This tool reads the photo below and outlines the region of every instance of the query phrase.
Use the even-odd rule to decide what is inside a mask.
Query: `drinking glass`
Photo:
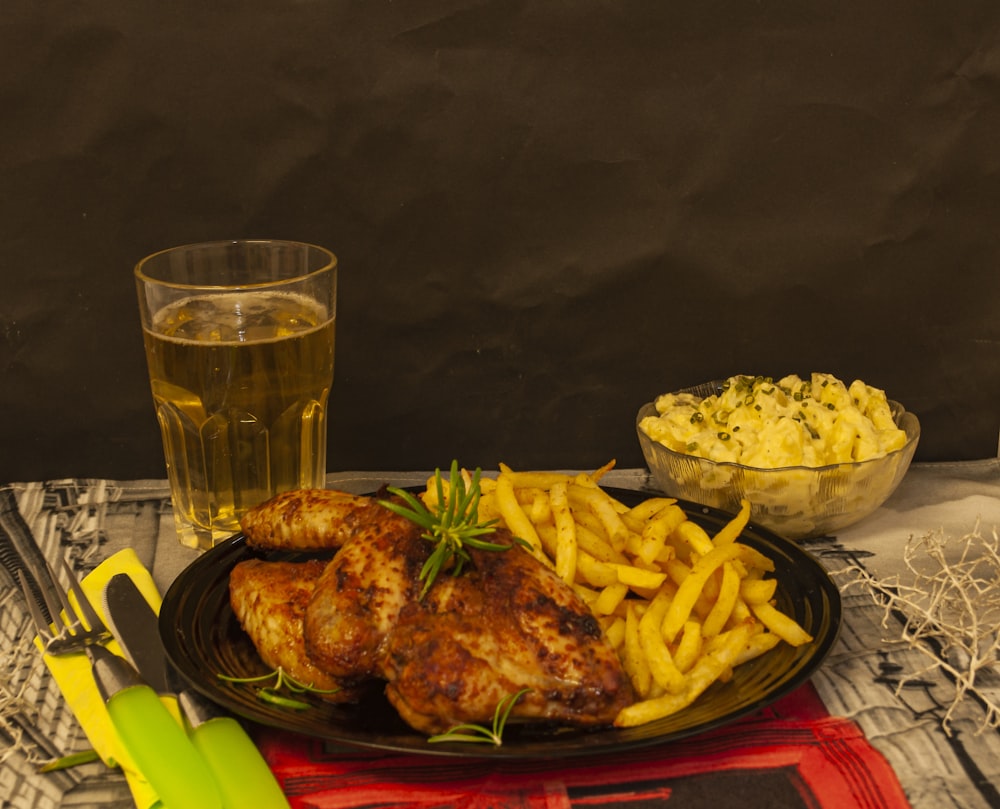
[[[327,407],[334,369],[337,258],[323,247],[298,242],[267,240],[240,240],[199,243],[167,249],[142,259],[134,268],[152,393],[161,432],[177,530],[182,544],[204,550],[239,531],[239,520],[247,510],[282,491],[323,486],[326,474]]]

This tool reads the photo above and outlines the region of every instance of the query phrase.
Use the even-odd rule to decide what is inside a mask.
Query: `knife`
[[[102,646],[93,644],[86,648],[98,690],[104,700],[114,728],[138,769],[156,792],[163,806],[173,809],[213,809],[222,807],[221,798],[211,773],[198,751],[152,689],[141,677],[131,664]]]
[[[183,723],[187,720],[191,740],[212,772],[225,809],[289,809],[289,804],[268,765],[240,723],[204,698],[179,684],[177,673],[167,658],[160,639],[157,614],[128,574],[115,574],[105,588],[105,605],[112,631],[127,657]]]

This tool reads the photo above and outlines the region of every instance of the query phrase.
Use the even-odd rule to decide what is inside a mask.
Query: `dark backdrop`
[[[342,268],[329,469],[431,468],[457,458],[465,465],[539,467],[642,464],[632,424],[639,405],[665,390],[739,372],[773,375],[821,370],[875,384],[919,414],[924,430],[917,460],[955,460],[995,455],[1000,417],[1000,5],[995,2],[610,2],[242,0],[78,0],[71,2],[4,1],[0,31],[0,480],[62,476],[163,477],[162,457],[145,372],[130,268],[147,252],[184,242],[245,236],[305,239],[333,248]]]

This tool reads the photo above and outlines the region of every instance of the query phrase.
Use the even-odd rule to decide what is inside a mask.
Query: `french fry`
[[[501,473],[497,480],[496,495],[498,509],[502,518],[511,532],[530,544],[536,556],[548,562],[541,545],[541,541],[534,526],[517,500],[513,484],[510,477]]]
[[[753,619],[753,616],[746,601],[740,595],[734,605],[733,610],[730,616],[730,627],[740,622]]]
[[[702,625],[702,634],[706,637],[712,637],[720,634],[727,623],[740,593],[740,578],[732,562],[724,562],[721,567],[722,573],[721,581],[714,604],[709,612]]]
[[[684,520],[671,535],[700,556],[704,556],[713,550],[714,546],[711,539],[705,530],[699,525],[689,520]]]
[[[753,570],[761,572],[773,572],[775,568],[773,561],[763,554],[750,546],[740,543],[733,543],[739,550],[739,555],[733,560],[739,570],[742,566],[747,573],[741,571],[741,575],[748,575],[749,570]]]
[[[774,596],[777,584],[777,579],[744,579],[740,585],[740,595],[745,602],[757,604],[769,602]]]
[[[568,504],[566,483],[560,482],[553,485],[549,493],[550,509],[556,528],[556,543],[555,566],[556,573],[567,583],[571,583],[575,580],[578,552],[575,523]]]
[[[715,536],[712,541],[716,547],[734,542],[740,535],[748,523],[751,512],[751,503],[745,498],[741,498],[741,508],[737,515],[724,526]]]
[[[516,471],[502,462],[499,466],[500,474],[497,479],[504,478],[509,482],[511,486],[517,489],[531,488],[548,489],[555,483],[567,480],[569,476],[558,472]]]
[[[616,615],[615,617],[607,621],[604,630],[605,635],[612,647],[618,650],[623,646],[625,638],[625,618]]]
[[[640,618],[632,605],[628,605],[625,620],[624,654],[622,658],[623,667],[629,676],[635,691],[641,697],[649,694],[652,681],[652,675],[648,660],[643,652],[639,635]]]
[[[739,654],[733,665],[736,667],[758,657],[777,646],[783,640],[778,636],[771,632],[760,632],[751,636],[747,641],[743,649]]]
[[[480,522],[500,521],[502,516],[497,505],[494,486],[492,490],[481,495],[478,510],[478,514]],[[493,479],[489,479],[493,483]]]
[[[605,587],[619,582],[618,573],[614,566],[596,559],[584,550],[577,548],[576,571],[577,580],[581,579],[588,584],[597,587]]]
[[[557,542],[555,526],[550,522],[533,524],[539,539],[541,547],[549,560],[555,560]]]
[[[676,505],[676,498],[671,498],[651,497],[642,501],[627,512],[630,518],[641,524],[655,517],[662,511],[672,505]]]
[[[767,602],[760,604],[749,604],[750,608],[756,618],[772,632],[786,642],[793,646],[800,646],[814,639],[796,622]]]
[[[592,607],[594,613],[598,615],[609,615],[613,613],[624,600],[628,592],[628,585],[618,582],[616,582],[603,588],[597,600]]]
[[[619,582],[630,587],[654,591],[661,586],[668,576],[664,572],[648,570],[632,565],[611,564],[617,574]]]
[[[616,464],[616,460],[612,459],[591,473],[591,478],[597,483],[606,473],[614,468]]]
[[[706,616],[711,609],[719,594],[720,589],[721,569],[721,564],[719,568],[711,573],[705,581],[702,587],[700,596],[698,600],[702,603],[705,609],[699,614]]]
[[[702,651],[702,639],[701,624],[696,621],[686,621],[682,630],[674,657],[674,663],[682,673],[686,673],[693,665]]]
[[[648,662],[652,678],[665,692],[678,693],[684,689],[685,685],[684,677],[674,660],[663,638],[660,627],[664,615],[674,594],[673,587],[666,587],[653,598],[646,612],[639,621],[638,633],[640,646]]]
[[[547,523],[553,520],[550,495],[543,490],[533,490],[531,494],[530,506],[525,510],[532,524],[536,526],[540,524]]]

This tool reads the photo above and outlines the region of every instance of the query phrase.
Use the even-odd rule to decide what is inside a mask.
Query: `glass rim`
[[[138,281],[162,287],[184,290],[241,290],[284,285],[301,282],[303,280],[338,268],[338,257],[329,249],[310,242],[286,239],[250,238],[211,240],[183,244],[161,249],[142,258],[134,265],[133,274]],[[156,277],[146,272],[145,268],[154,260],[167,254],[210,248],[217,248],[238,245],[269,245],[302,248],[317,252],[325,257],[324,263],[319,267],[289,278],[284,278],[238,284],[200,284],[168,280]]]

